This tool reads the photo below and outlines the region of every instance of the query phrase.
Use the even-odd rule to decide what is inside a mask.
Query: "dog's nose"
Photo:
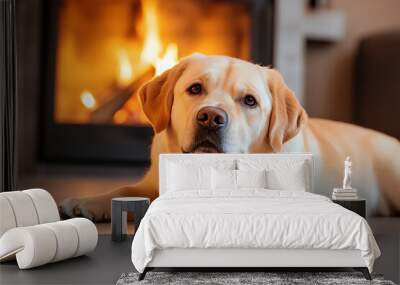
[[[197,121],[199,125],[205,128],[214,130],[223,128],[227,125],[228,121],[228,116],[226,112],[220,108],[216,107],[202,107],[197,114]]]

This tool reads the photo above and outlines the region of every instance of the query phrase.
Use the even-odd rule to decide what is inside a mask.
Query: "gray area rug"
[[[282,284],[286,285],[299,284],[326,284],[330,285],[343,284],[363,284],[396,285],[392,281],[384,280],[382,276],[378,275],[372,275],[373,281],[366,280],[360,272],[320,272],[316,273],[310,272],[148,272],[144,280],[138,281],[139,273],[132,273],[122,274],[116,285],[151,284],[155,284],[159,285],[168,284],[176,285],[187,284],[221,284],[225,285],[238,284]]]

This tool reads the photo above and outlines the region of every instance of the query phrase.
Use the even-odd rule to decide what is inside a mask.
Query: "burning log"
[[[108,89],[103,91],[105,92],[113,94],[112,98],[99,107],[90,114],[90,122],[95,123],[111,123],[113,119],[114,114],[123,107],[126,102],[135,94],[139,87],[151,79],[155,75],[155,70],[153,66],[149,65],[143,72],[143,73],[130,83],[126,86],[122,87],[115,83]]]

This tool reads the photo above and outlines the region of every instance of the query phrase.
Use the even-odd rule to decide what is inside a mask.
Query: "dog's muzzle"
[[[224,132],[228,124],[228,115],[223,109],[216,107],[202,107],[198,112],[196,116],[197,125],[197,129],[194,136],[193,143],[189,151],[184,151],[182,152],[219,153],[224,153],[223,144]]]

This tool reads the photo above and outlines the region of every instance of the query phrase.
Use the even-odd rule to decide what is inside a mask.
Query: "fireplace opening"
[[[208,54],[223,54],[257,62],[263,64],[272,64],[273,2],[264,0],[214,0],[172,0],[168,1],[154,0],[58,0],[48,2],[44,13],[47,25],[47,30],[45,36],[46,56],[42,120],[41,158],[46,161],[69,161],[146,163],[149,158],[149,149],[152,131],[139,105],[136,94],[139,87],[150,79],[176,64],[179,59],[196,52]]]

